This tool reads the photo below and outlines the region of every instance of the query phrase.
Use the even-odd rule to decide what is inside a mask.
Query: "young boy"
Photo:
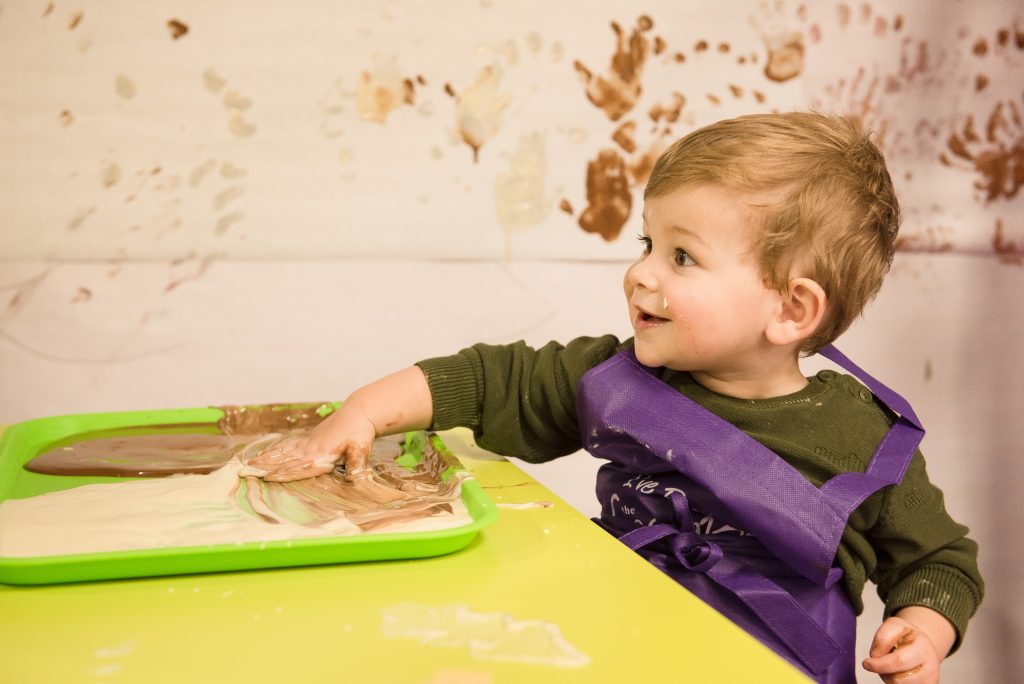
[[[609,461],[597,475],[602,526],[818,681],[854,682],[854,615],[861,610],[864,581],[876,581],[887,611],[862,666],[888,682],[937,682],[940,661],[957,645],[983,593],[974,544],[944,510],[942,493],[929,482],[917,444],[923,434],[909,405],[829,348],[879,289],[893,256],[900,211],[883,158],[864,133],[848,120],[811,113],[741,116],[697,130],[676,142],[658,160],[645,191],[641,257],[626,271],[624,289],[635,336],[624,343],[609,335],[531,349],[521,342],[506,346],[477,345],[451,357],[428,359],[358,390],[307,438],[287,441],[252,461],[270,480],[290,480],[328,472],[340,461],[357,477],[374,437],[411,429],[471,427],[481,447],[539,463],[583,448]],[[866,382],[828,371],[804,378],[797,358],[821,350]]]

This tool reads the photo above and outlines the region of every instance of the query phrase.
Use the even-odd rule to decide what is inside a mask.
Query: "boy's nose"
[[[648,259],[642,259],[631,265],[627,271],[625,277],[625,284],[627,291],[631,290],[637,287],[643,287],[644,289],[651,290],[656,288],[657,282],[654,271],[648,263]]]

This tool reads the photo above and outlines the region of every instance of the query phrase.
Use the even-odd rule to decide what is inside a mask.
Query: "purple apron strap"
[[[674,525],[663,523],[637,528],[619,537],[620,541],[635,551],[666,538],[671,551],[680,564],[690,571],[703,573],[716,583],[730,592],[760,618],[812,674],[817,675],[825,671],[843,652],[842,647],[811,617],[803,606],[786,590],[736,557],[724,554],[720,546],[693,531],[689,504],[685,494],[677,491],[670,496],[676,516]]]
[[[924,429],[910,405],[904,398],[875,379],[832,346],[828,345],[819,351],[822,356],[831,360],[849,372],[866,385],[877,398],[898,416],[895,422],[879,444],[866,471],[841,473],[822,485],[821,491],[832,499],[839,513],[847,517],[870,495],[884,487],[901,481],[913,455],[924,436]]]

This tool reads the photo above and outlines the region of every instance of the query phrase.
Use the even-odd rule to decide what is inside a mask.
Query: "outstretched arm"
[[[433,409],[431,394],[423,372],[414,366],[394,373],[361,388],[352,394],[339,409],[330,415],[307,436],[287,439],[261,452],[247,463],[242,474],[260,476],[269,481],[288,481],[306,478],[330,472],[338,462],[344,462],[349,478],[363,470],[375,437],[412,430],[427,429],[431,424]]]
[[[884,621],[876,633],[870,649],[870,657],[863,662],[864,669],[878,674],[884,682],[904,684],[936,684],[939,680],[939,665],[948,653],[956,638],[956,632],[952,624],[940,613],[922,606],[908,606],[898,611],[895,615]]]

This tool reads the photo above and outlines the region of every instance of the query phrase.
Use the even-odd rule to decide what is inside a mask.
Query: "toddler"
[[[923,433],[909,405],[829,346],[877,293],[892,260],[899,221],[898,203],[882,155],[853,121],[814,112],[742,116],[686,134],[659,157],[645,191],[640,257],[625,273],[624,292],[635,336],[623,342],[609,335],[541,346],[479,344],[449,357],[427,359],[358,390],[308,437],[284,442],[250,462],[270,480],[290,480],[328,472],[341,462],[350,477],[359,475],[374,437],[407,430],[470,427],[482,447],[535,463],[583,449],[609,462],[599,470],[600,525],[802,670],[820,682],[854,682],[854,620],[867,579],[876,583],[886,611],[862,666],[890,683],[937,682],[941,660],[958,646],[983,593],[974,543],[944,509],[942,493],[929,481],[918,445]],[[799,356],[821,352],[857,377],[825,370],[808,379],[799,369]]]

